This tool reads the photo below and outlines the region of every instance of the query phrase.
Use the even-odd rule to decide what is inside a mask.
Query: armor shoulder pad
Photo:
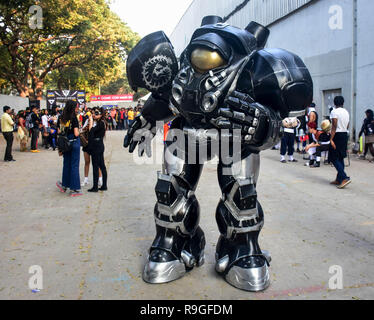
[[[139,41],[139,43],[133,48],[128,57],[126,68],[127,70],[127,75],[131,88],[136,91],[138,87],[144,88],[152,92],[162,93],[171,89],[172,82],[178,71],[178,63],[172,44],[164,32],[160,31],[148,35]]]
[[[239,78],[238,83],[238,90],[249,93],[256,101],[273,109],[280,112],[282,118],[288,117],[289,115],[299,111],[303,112],[308,105],[312,102],[313,94],[313,81],[307,68],[301,59],[297,55],[282,49],[265,49],[257,52],[247,64]]]

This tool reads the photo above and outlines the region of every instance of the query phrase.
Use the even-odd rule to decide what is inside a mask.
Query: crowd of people
[[[126,130],[133,122],[135,118],[138,114],[140,114],[141,107],[139,104],[137,107],[133,108],[132,107],[128,108],[113,108],[110,110],[105,110],[103,115],[108,125],[108,130]]]
[[[295,118],[287,118],[282,121],[283,129],[283,135],[279,144],[272,149],[276,150],[280,149],[280,161],[287,164],[286,153],[288,156],[288,162],[299,162],[294,157],[295,148],[294,147],[296,141],[297,148],[296,152],[302,154],[304,160],[309,160],[304,164],[310,168],[319,168],[321,165],[321,159],[324,155],[324,164],[330,164],[335,167],[337,174],[336,179],[330,183],[342,189],[352,182],[346,173],[344,160],[348,155],[348,148],[350,117],[348,112],[344,107],[344,99],[341,95],[334,98],[334,107],[330,109],[330,115],[328,119],[322,120],[319,128],[318,125],[319,121],[315,103],[312,103],[305,111],[305,115]],[[372,110],[368,109],[365,113],[366,116],[364,120],[359,134],[359,138],[364,135],[364,149],[359,158],[366,159],[369,150],[372,155],[370,162],[374,162],[374,119]]]
[[[81,108],[75,101],[68,101],[63,111],[57,106],[50,111],[41,109],[35,106],[20,111],[16,114],[9,106],[4,106],[1,121],[1,129],[7,144],[3,161],[15,161],[12,154],[12,146],[15,132],[19,141],[21,153],[27,151],[27,144],[30,139],[30,152],[35,153],[41,152],[38,147],[40,135],[42,139],[41,146],[47,149],[57,150],[64,158],[62,181],[57,183],[60,191],[65,192],[70,188],[72,196],[82,195],[81,188],[89,184],[89,170],[92,159],[93,175],[93,185],[89,192],[107,191],[107,174],[104,159],[104,140],[106,130],[127,130],[141,110],[140,104],[134,108],[116,108],[106,109],[97,107],[93,108]],[[344,99],[341,95],[334,99],[335,107],[330,110],[330,118],[322,121],[318,128],[319,118],[314,103],[307,108],[304,115],[298,118],[285,118],[282,123],[284,128],[281,142],[272,149],[280,149],[280,161],[287,164],[286,155],[288,156],[288,162],[299,162],[294,158],[295,148],[295,141],[297,146],[296,152],[303,155],[303,159],[308,160],[305,165],[311,168],[319,168],[321,164],[321,159],[324,155],[324,163],[333,165],[337,171],[336,179],[330,183],[342,189],[351,182],[345,171],[344,160],[347,156],[349,124],[349,113],[344,107]],[[373,110],[368,109],[358,137],[364,136],[364,145],[360,159],[366,159],[369,151],[373,157],[368,161],[374,162],[374,117]],[[71,148],[67,151],[62,152],[59,146],[59,137],[65,133]],[[85,164],[84,169],[84,179],[80,184],[79,173],[80,147],[83,151]]]
[[[59,106],[54,106],[51,111],[34,106],[27,108],[16,113],[8,106],[3,107],[3,114],[1,118],[1,130],[6,142],[4,162],[17,161],[13,158],[12,151],[14,136],[19,140],[21,153],[28,151],[28,142],[30,142],[29,147],[31,153],[39,153],[41,148],[56,151],[63,157],[63,165],[62,180],[55,183],[60,191],[66,193],[69,188],[71,196],[82,196],[82,187],[89,185],[89,169],[92,161],[93,175],[93,185],[87,192],[107,191],[107,172],[104,159],[104,139],[106,130],[127,130],[141,110],[141,104],[134,108],[114,108],[108,109],[97,107],[93,108],[81,107],[76,101],[68,101],[63,110]],[[80,182],[79,168],[81,146],[83,152],[85,164],[84,169],[84,180]]]

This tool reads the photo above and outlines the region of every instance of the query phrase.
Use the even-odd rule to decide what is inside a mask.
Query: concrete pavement
[[[374,299],[374,187],[374,164],[358,160],[351,156],[351,165],[347,170],[353,181],[346,189],[340,190],[328,184],[336,177],[335,169],[329,166],[313,169],[304,166],[300,155],[295,156],[300,162],[283,164],[279,163],[279,152],[269,150],[262,153],[260,176],[257,189],[259,199],[265,211],[265,224],[260,237],[260,246],[272,253],[271,286],[263,293],[250,293],[233,288],[214,272],[215,246],[219,235],[215,220],[215,209],[220,195],[215,164],[206,164],[196,194],[201,206],[201,224],[206,236],[206,263],[175,282],[159,285],[152,285],[142,282],[141,275],[148,249],[155,234],[153,210],[156,199],[154,192],[156,173],[160,168],[158,164],[137,165],[130,154],[122,146],[124,131],[107,132],[105,158],[109,174],[108,192],[95,194],[84,193],[83,197],[71,198],[57,190],[54,183],[61,178],[62,160],[55,151],[43,151],[38,154],[19,152],[19,145],[15,140],[13,154],[16,162],[0,162],[0,299],[228,299]],[[40,265],[43,271],[43,290],[33,294],[28,286],[31,265]],[[343,273],[343,289],[329,290],[329,279],[334,275],[328,272],[332,266],[341,266]],[[0,155],[2,160],[4,150],[4,139],[0,137]],[[81,157],[81,179],[83,171],[83,157]]]

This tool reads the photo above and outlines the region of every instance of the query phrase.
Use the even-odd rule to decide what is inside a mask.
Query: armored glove
[[[218,118],[212,119],[212,123],[217,127],[221,129],[237,129],[241,130],[242,139],[245,144],[251,145],[253,150],[258,151],[266,149],[277,143],[280,134],[281,120],[279,116],[275,111],[256,102],[248,95],[237,91],[234,91],[226,100],[226,106],[218,110]]]
[[[125,148],[129,147],[129,151],[131,154],[139,143],[138,149],[138,153],[140,157],[144,155],[144,151],[149,158],[152,154],[151,149],[151,141],[155,135],[156,131],[155,124],[148,121],[141,115],[138,115],[134,120],[128,131],[126,136],[125,136],[123,145]]]

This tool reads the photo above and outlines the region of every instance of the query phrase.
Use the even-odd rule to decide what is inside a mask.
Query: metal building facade
[[[372,40],[374,31],[374,20],[371,15],[374,10],[374,1],[370,0],[249,0],[194,0],[170,36],[177,54],[180,54],[189,42],[194,30],[200,26],[202,18],[207,15],[218,15],[224,18],[226,22],[232,25],[243,28],[252,20],[268,26],[271,32],[267,46],[283,48],[296,53],[302,58],[310,70],[314,83],[314,99],[321,119],[328,115],[328,110],[335,95],[339,94],[343,95],[346,101],[345,107],[350,111],[352,120],[352,132],[356,137],[359,132],[366,108],[374,109],[374,91],[371,86],[374,81],[374,41]],[[355,109],[351,108],[353,102],[352,75],[353,56],[352,50],[354,29],[357,34],[357,89],[356,94],[357,104]],[[357,3],[357,30],[353,26],[354,16],[353,7]]]
[[[253,20],[264,25],[268,25],[300,8],[305,5],[314,0],[213,0],[194,0],[170,36],[173,43],[175,43],[176,52],[180,54],[188,43],[193,32],[201,23],[203,16],[215,14],[223,17],[225,22],[238,27],[243,28],[247,26],[249,22]],[[181,33],[184,36],[181,38]]]

